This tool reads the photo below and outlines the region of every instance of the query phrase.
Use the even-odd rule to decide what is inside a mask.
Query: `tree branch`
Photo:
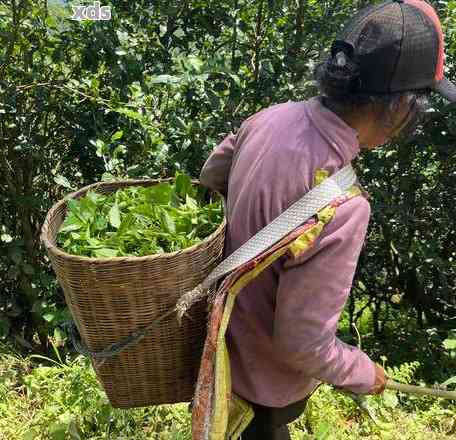
[[[235,51],[236,51],[237,39],[237,27],[238,7],[238,0],[234,0],[234,11],[235,9],[234,22],[233,31],[231,57],[231,67],[232,71],[234,71]]]
[[[387,389],[394,390],[410,394],[413,394],[423,396],[430,396],[456,400],[456,391],[450,391],[436,388],[432,388],[402,384],[389,379],[387,382],[386,387]]]

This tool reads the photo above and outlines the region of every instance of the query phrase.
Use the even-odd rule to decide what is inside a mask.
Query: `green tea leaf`
[[[69,211],[74,212],[78,211],[78,209],[79,205],[77,201],[73,199],[68,199],[66,203],[67,207],[68,207]]]
[[[79,223],[69,223],[65,226],[64,226],[60,229],[60,233],[65,232],[70,232],[78,230],[81,228],[81,224]]]
[[[106,195],[91,191],[79,200],[69,200],[67,216],[57,237],[58,244],[67,252],[79,255],[101,258],[110,258],[118,256],[140,256],[173,251],[183,249],[201,241],[215,230],[223,219],[223,214],[220,202],[214,202],[207,197],[205,192],[198,191],[192,186],[190,177],[177,173],[175,183],[164,182],[148,187],[128,187]],[[205,201],[209,199],[211,203],[207,205]]]
[[[89,238],[86,240],[89,246],[93,248],[99,248],[103,247],[101,242],[97,239],[93,238]]]
[[[100,231],[104,230],[107,226],[107,221],[104,217],[98,216],[96,216],[94,222],[93,220],[93,225],[95,230],[100,230]]]
[[[112,258],[117,256],[118,252],[118,251],[114,249],[104,248],[100,248],[102,249],[97,249],[93,251],[94,255],[99,258]]]
[[[117,232],[120,236],[124,234],[130,229],[130,230],[134,230],[135,228],[134,221],[135,219],[133,214],[132,213],[128,213],[122,220]]]
[[[83,222],[87,222],[91,220],[95,217],[97,209],[97,203],[92,201],[89,197],[85,197],[80,200],[79,207],[79,216],[85,221]]]
[[[183,199],[185,199],[187,195],[191,195],[192,193],[192,185],[190,177],[189,177],[184,174],[178,173],[176,174],[175,183],[175,189],[177,194]]]
[[[97,204],[102,202],[105,198],[106,197],[93,191],[88,191],[86,195],[86,196],[92,203]]]
[[[185,198],[186,202],[186,206],[193,210],[197,210],[198,209],[198,205],[195,199],[194,199],[188,195],[187,194]]]
[[[168,184],[160,183],[162,184],[155,185],[147,188],[147,198],[148,202],[151,202],[155,204],[166,205],[171,201],[172,196],[173,192],[173,188]]]
[[[160,214],[163,228],[168,232],[174,234],[176,231],[176,227],[174,221],[167,211],[163,209],[161,211],[160,209]]]
[[[110,223],[114,228],[118,228],[119,227],[121,223],[120,214],[119,208],[117,203],[115,203],[110,210],[109,215],[109,219]]]

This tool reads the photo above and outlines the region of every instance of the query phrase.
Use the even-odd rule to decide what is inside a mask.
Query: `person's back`
[[[329,56],[315,68],[315,77],[322,96],[305,102],[288,102],[272,106],[252,116],[244,122],[236,136],[231,134],[216,148],[204,165],[200,178],[203,184],[227,196],[227,219],[226,254],[233,252],[314,186],[319,169],[330,175],[352,161],[361,151],[380,147],[401,133],[410,132],[419,122],[425,110],[429,91],[436,91],[452,102],[456,102],[456,86],[444,78],[444,45],[442,29],[436,11],[424,0],[385,1],[365,8],[344,28],[338,40],[333,42]],[[237,296],[230,321],[226,340],[231,364],[232,391],[252,404],[256,415],[242,435],[243,439],[290,439],[286,424],[295,419],[305,406],[305,401],[320,380],[356,393],[381,393],[386,387],[386,373],[358,349],[336,339],[337,324],[350,291],[360,251],[364,242],[370,211],[369,202],[359,193],[334,206],[335,214],[303,255],[286,255],[251,281]]]
[[[235,303],[228,330],[227,341],[231,361],[233,391],[249,401],[273,407],[282,407],[305,397],[317,384],[318,373],[323,374],[323,379],[352,387],[353,391],[368,391],[375,382],[375,366],[363,353],[351,347],[343,349],[347,352],[338,372],[333,362],[331,371],[325,372],[336,351],[343,346],[334,340],[335,329],[328,327],[326,334],[321,334],[321,326],[315,324],[319,319],[327,321],[329,312],[332,325],[336,323],[348,294],[360,249],[363,242],[370,211],[369,204],[363,197],[356,197],[337,209],[337,221],[328,226],[312,250],[300,258],[284,257],[265,271],[242,290]],[[244,122],[236,137],[230,135],[225,140],[225,148],[232,150],[232,159],[228,178],[226,255],[230,254],[312,188],[318,168],[332,174],[352,161],[359,151],[356,132],[325,107],[317,97],[305,102],[289,102],[272,106],[254,115]],[[202,183],[211,186],[211,165],[209,161],[201,174]],[[321,270],[322,266],[330,270],[337,267],[337,273],[326,279]],[[332,309],[316,303],[323,301],[332,297]],[[318,351],[322,352],[309,364],[309,352]],[[289,349],[302,356],[298,362],[289,354]],[[308,310],[295,310],[298,303],[301,308],[309,304]],[[347,370],[353,370],[352,375],[346,376]],[[304,272],[315,272],[311,277]],[[311,339],[316,330],[320,333]]]

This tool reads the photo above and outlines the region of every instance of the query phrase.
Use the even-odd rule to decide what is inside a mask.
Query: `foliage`
[[[354,0],[298,0],[294,2],[262,0],[229,0],[104,2],[112,7],[112,21],[69,21],[70,11],[58,4],[25,0],[0,0],[0,271],[2,275],[0,302],[0,338],[7,338],[23,349],[47,351],[51,340],[60,341],[64,337],[57,328],[66,314],[61,293],[39,242],[40,228],[47,210],[69,190],[103,179],[130,177],[169,177],[179,170],[196,177],[209,151],[253,112],[277,102],[306,99],[316,93],[311,71],[342,25],[356,10],[370,2]],[[441,342],[455,326],[455,235],[454,222],[455,124],[454,109],[434,97],[432,106],[436,109],[415,141],[367,153],[357,162],[359,178],[371,196],[372,218],[367,244],[361,257],[349,310],[350,324],[360,321],[362,313],[368,313],[375,338],[387,331],[388,323],[405,310],[416,315],[418,326],[438,332],[437,352],[442,349]],[[444,24],[447,49],[447,75],[454,78],[456,45],[456,2],[434,1]],[[365,300],[365,309],[355,311],[355,297]]]
[[[26,358],[11,353],[9,348],[3,346],[0,358],[0,439],[5,440],[29,439],[38,440],[82,439],[89,440],[110,438],[190,440],[190,417],[187,404],[167,405],[128,410],[113,409],[106,399],[87,360],[81,357],[63,360],[56,352],[53,360],[37,356]],[[312,397],[305,413],[290,426],[293,439],[360,439],[431,439],[440,440],[454,438],[456,428],[454,416],[456,408],[453,402],[425,399],[388,392],[383,396],[369,396],[368,401],[378,417],[384,421],[381,428],[372,423],[346,395],[334,391],[327,385],[322,385]],[[388,373],[397,380],[410,382],[415,380],[417,364],[413,363],[388,369]]]
[[[103,438],[118,434],[130,438],[158,438],[153,435],[148,426],[150,422],[171,439],[175,439],[181,430],[189,430],[183,425],[189,421],[183,404],[172,408],[173,429],[170,425],[170,416],[160,407],[129,411],[112,409],[108,401],[87,361],[82,356],[71,360],[63,360],[57,354],[56,361],[35,355],[27,359],[17,355],[3,353],[0,357],[0,439],[74,439]]]
[[[67,201],[68,212],[57,237],[57,242],[62,249],[69,253],[82,256],[108,258],[124,256],[142,256],[181,250],[200,242],[214,231],[222,221],[223,215],[220,202],[205,203],[202,197],[203,193],[194,188],[189,177],[183,174],[177,174],[175,183],[165,182],[148,187],[130,186],[107,195],[91,191],[78,200],[71,199]]]
[[[189,416],[186,405],[162,406],[126,411],[111,409],[86,360],[65,355],[71,349],[58,325],[69,318],[61,292],[39,241],[40,227],[49,208],[69,191],[103,179],[172,177],[178,171],[196,177],[206,157],[229,131],[235,131],[246,117],[273,103],[310,98],[317,92],[312,79],[312,70],[346,19],[370,2],[363,0],[275,0],[140,0],[133,2],[102,1],[112,8],[112,21],[69,21],[70,11],[56,2],[24,0],[0,0],[0,321],[0,339],[9,339],[0,356],[0,439],[95,439],[108,438],[189,439]],[[362,254],[350,301],[341,324],[343,340],[356,345],[358,341],[352,325],[358,325],[364,348],[374,359],[382,358],[393,377],[406,381],[439,383],[454,375],[456,318],[454,187],[456,126],[455,109],[433,96],[433,109],[416,139],[363,154],[356,164],[360,180],[371,197],[372,214],[367,243]],[[306,414],[292,425],[292,439],[345,439],[372,438],[447,439],[456,437],[455,403],[388,393],[383,397],[370,397],[368,401],[382,421],[393,423],[397,432],[375,426],[363,416],[348,396],[332,392],[326,384],[317,391]],[[447,76],[456,79],[456,1],[431,1],[437,7],[444,26],[447,49]],[[15,350],[47,353],[54,360],[11,354]]]

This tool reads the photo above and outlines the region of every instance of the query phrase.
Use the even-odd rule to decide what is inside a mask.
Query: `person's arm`
[[[365,237],[370,214],[370,205],[363,197],[355,197],[336,208],[335,216],[316,241],[313,248],[294,260],[290,258],[285,261],[279,279],[274,322],[274,339],[292,366],[302,371],[303,375],[315,378],[355,393],[374,393],[383,391],[385,379],[383,369],[379,367],[362,351],[339,340],[336,336],[338,322],[350,291],[359,256]]]
[[[227,197],[229,176],[233,160],[239,149],[248,136],[250,131],[255,128],[255,121],[268,109],[263,109],[245,119],[235,134],[233,132],[229,133],[217,147],[213,150],[203,166],[199,178],[202,185],[217,191],[223,195],[226,200]]]
[[[219,192],[226,198],[228,189],[228,183],[229,175],[236,145],[236,135],[230,133],[212,152],[204,164],[200,174],[200,181],[202,185]]]

